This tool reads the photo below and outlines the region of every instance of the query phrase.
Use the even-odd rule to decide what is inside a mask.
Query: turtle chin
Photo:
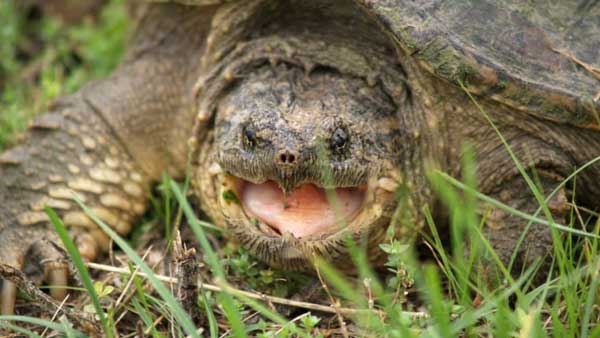
[[[308,182],[300,185],[286,194],[275,181],[254,182],[250,180],[223,173],[220,177],[218,196],[218,202],[228,228],[234,238],[260,259],[275,267],[296,270],[305,270],[311,267],[310,263],[316,255],[333,262],[350,262],[345,246],[345,241],[350,238],[358,241],[365,237],[382,236],[390,220],[389,212],[395,204],[394,194],[381,188],[376,177],[364,184],[352,187],[324,188],[316,182]],[[369,238],[369,243],[379,243],[372,238]]]

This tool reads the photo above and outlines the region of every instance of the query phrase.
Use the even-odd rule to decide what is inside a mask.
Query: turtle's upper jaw
[[[305,183],[286,194],[275,181],[271,180],[258,184],[231,176],[229,180],[233,181],[236,194],[239,198],[239,204],[248,218],[268,235],[281,235],[287,233],[298,239],[318,238],[335,232],[354,220],[363,207],[367,192],[367,185],[327,189],[320,187],[314,183]]]

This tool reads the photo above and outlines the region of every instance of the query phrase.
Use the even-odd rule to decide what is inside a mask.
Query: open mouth
[[[360,212],[364,206],[367,193],[367,185],[355,187],[346,187],[327,190],[312,183],[304,183],[286,195],[275,181],[268,181],[257,184],[235,177],[229,177],[235,182],[233,186],[242,208],[247,217],[255,222],[261,228],[268,227],[265,232],[275,235],[291,234],[296,238],[315,237],[333,233],[350,223]]]

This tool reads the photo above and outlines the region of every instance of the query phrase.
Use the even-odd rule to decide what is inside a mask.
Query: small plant
[[[106,285],[106,284],[100,281],[96,281],[94,284],[94,289],[96,293],[101,304],[106,305],[110,303],[111,298],[109,297],[114,290],[114,287],[110,285]],[[94,314],[96,312],[95,308],[93,304],[87,304],[83,307],[83,311],[85,312]]]
[[[387,287],[392,290],[394,290],[394,302],[405,303],[406,299],[405,297],[407,292],[414,284],[414,279],[405,262],[408,251],[410,249],[410,245],[404,244],[397,240],[393,240],[389,243],[380,244],[380,248],[387,254],[387,262],[384,264],[393,275],[387,280]]]

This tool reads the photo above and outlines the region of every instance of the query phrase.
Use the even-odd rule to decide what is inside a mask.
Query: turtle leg
[[[536,282],[542,281],[547,275],[549,267],[553,245],[552,232],[549,225],[534,223],[529,224],[529,221],[509,212],[492,207],[485,211],[485,224],[483,232],[487,240],[506,267],[510,266],[512,275],[518,276],[534,264],[542,264],[535,277]],[[489,195],[499,201],[527,214],[532,215],[540,206],[524,178],[520,175],[516,175],[502,182],[499,189]],[[539,190],[546,196],[556,188],[563,181],[561,176],[545,169],[535,169],[530,172],[532,178],[537,184]],[[552,215],[553,221],[558,224],[564,224],[569,210],[566,190],[562,188],[548,201],[548,207]],[[478,262],[478,271],[492,285],[498,285],[497,283],[502,277],[488,252],[482,255]],[[538,218],[544,219],[544,213],[540,212]],[[523,241],[518,242],[523,235]]]
[[[110,243],[109,239],[87,215],[82,211],[74,200],[75,196],[89,207],[94,214],[122,235],[128,234],[134,220],[145,211],[150,181],[113,134],[111,129],[96,112],[87,105],[79,94],[64,99],[50,112],[39,117],[31,123],[24,143],[0,155],[0,248],[0,263],[20,268],[30,278],[38,283],[47,282],[51,288],[50,294],[59,299],[64,298],[68,275],[67,258],[44,210],[46,206],[55,209],[68,227],[84,258],[90,260],[107,249]],[[1,296],[2,313],[12,313],[14,304],[15,288],[11,282],[3,281]]]
[[[50,288],[50,295],[58,300],[62,300],[66,295],[66,287],[68,286],[69,270],[68,258],[58,244],[58,240],[55,233],[46,229],[24,229],[12,228],[0,233],[0,248],[3,254],[0,263],[15,267],[22,270],[33,282],[39,285],[45,282]],[[13,282],[6,280],[0,280],[0,314],[13,314],[17,287]],[[9,248],[11,250],[3,250]]]
[[[108,236],[81,210],[73,199],[74,194],[100,219],[122,235],[127,234],[136,218],[144,212],[151,183],[165,171],[178,178],[185,173],[187,154],[187,141],[191,134],[196,114],[193,86],[201,74],[200,62],[204,51],[206,38],[216,6],[194,7],[172,4],[150,4],[138,13],[139,24],[123,62],[114,74],[105,80],[89,83],[76,94],[62,99],[49,112],[32,121],[23,144],[0,154],[0,263],[18,267],[40,281],[44,276],[52,284],[64,284],[65,278],[56,239],[44,209],[45,205],[55,209],[65,224],[84,258],[92,261],[99,253],[107,250],[110,244]],[[3,314],[12,312],[15,300],[15,286],[5,281],[0,292]],[[60,298],[63,294],[57,289],[53,294]]]

